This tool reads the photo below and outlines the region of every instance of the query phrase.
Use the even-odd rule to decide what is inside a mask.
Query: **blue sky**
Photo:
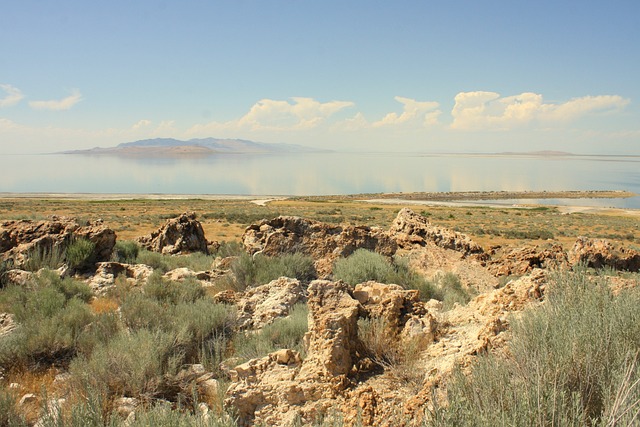
[[[203,137],[243,138],[267,142],[282,142],[344,150],[447,152],[475,152],[559,150],[581,153],[640,153],[640,2],[634,1],[379,1],[257,1],[73,1],[23,0],[2,2],[0,18],[0,153],[31,153],[106,146],[144,138],[169,137],[184,139]]]

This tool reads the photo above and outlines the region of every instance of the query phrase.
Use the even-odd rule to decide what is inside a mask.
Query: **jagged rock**
[[[14,268],[23,268],[30,254],[36,251],[45,252],[59,251],[62,255],[73,239],[86,239],[94,243],[94,248],[92,257],[96,262],[107,261],[111,256],[116,239],[116,235],[114,231],[106,227],[101,220],[89,222],[85,225],[81,225],[74,219],[70,218],[53,216],[49,221],[16,220],[0,222],[0,248],[1,260],[11,262]]]
[[[308,356],[303,367],[303,376],[337,377],[347,375],[355,362],[355,355],[359,341],[357,331],[357,319],[362,308],[359,302],[352,297],[350,288],[346,283],[317,280],[310,284],[308,290],[309,324],[305,340]]]
[[[153,271],[152,268],[143,264],[127,264],[116,262],[98,262],[95,274],[87,280],[87,284],[95,291],[101,292],[114,285],[117,277],[122,276],[134,284],[146,281]]]
[[[140,245],[148,250],[165,254],[179,254],[195,252],[202,252],[208,255],[208,243],[205,237],[203,229],[199,221],[196,220],[196,213],[182,213],[179,217],[167,220],[164,226],[157,230],[146,236],[140,237],[136,240]]]
[[[321,277],[326,277],[331,271],[334,261],[340,257],[345,257],[353,253],[356,249],[362,248],[377,252],[386,256],[391,256],[397,251],[397,245],[385,232],[377,228],[362,226],[334,225],[292,216],[282,216],[269,220],[264,220],[257,224],[250,225],[245,231],[242,238],[245,249],[251,254],[260,253],[271,256],[289,253],[302,253],[310,256],[316,261],[316,269]]]
[[[527,246],[514,249],[505,255],[490,262],[488,267],[492,274],[496,276],[521,275],[527,274],[535,268],[562,268],[568,266],[568,261],[567,254],[560,244],[554,244],[547,248],[541,248],[538,246]]]
[[[572,265],[580,263],[584,263],[589,267],[596,268],[609,267],[618,270],[623,270],[635,272],[640,271],[640,252],[632,249],[626,248],[620,246],[616,247],[609,241],[602,239],[592,239],[580,236],[576,241],[569,253],[569,260]]]
[[[237,322],[239,329],[259,329],[272,322],[277,318],[287,316],[292,306],[298,302],[303,301],[305,297],[305,293],[304,289],[298,280],[284,277],[282,277],[265,284],[248,290],[237,300],[238,314]]]
[[[6,282],[12,284],[20,286],[25,286],[34,279],[34,273],[28,271],[16,269],[12,269],[5,273],[5,278]]]
[[[163,275],[164,278],[173,281],[181,282],[190,278],[193,278],[203,282],[211,282],[225,274],[225,272],[220,270],[201,271],[197,271],[197,272],[185,267],[181,267],[169,271]]]
[[[5,336],[11,333],[17,326],[16,321],[15,323],[14,315],[9,313],[0,313],[0,338]]]
[[[445,228],[438,227],[431,224],[426,217],[417,214],[408,208],[402,208],[390,227],[390,234],[396,241],[399,247],[403,248],[410,249],[416,245],[423,246],[428,242],[432,242],[443,248],[453,250],[460,252],[466,256],[474,255],[477,259],[487,259],[488,257],[483,248],[478,244],[470,239],[467,235]]]
[[[424,304],[419,300],[419,292],[416,290],[405,290],[401,286],[393,284],[384,284],[371,281],[356,285],[353,291],[353,297],[358,300],[369,317],[383,318],[387,326],[391,329],[391,333],[397,334],[404,326],[409,317],[425,315],[426,311]]]

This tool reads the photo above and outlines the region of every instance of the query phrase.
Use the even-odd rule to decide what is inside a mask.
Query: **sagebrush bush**
[[[38,246],[33,249],[27,254],[25,263],[22,268],[27,271],[36,272],[44,268],[54,270],[62,266],[65,261],[65,251],[59,246],[51,244],[52,245],[46,245]]]
[[[127,333],[121,333],[106,343],[101,343],[96,346],[89,357],[80,356],[71,362],[69,370],[78,385],[101,391],[106,395],[115,396],[145,396],[150,398],[161,393],[165,384],[165,377],[175,375],[182,363],[182,354],[174,351],[175,337],[170,333],[158,331],[153,332],[145,329],[141,329]]]
[[[472,293],[468,290],[464,289],[458,276],[450,272],[436,275],[433,280],[432,289],[434,289],[434,297],[442,301],[444,310],[448,310],[454,307],[456,303],[460,305],[465,305],[472,299]]]
[[[79,238],[70,243],[65,252],[65,258],[68,265],[73,269],[85,269],[91,267],[95,260],[95,243],[87,239]]]
[[[3,388],[0,391],[0,426],[5,427],[25,427],[29,425],[24,417],[20,413],[16,404],[16,396],[9,392],[10,391]]]
[[[408,259],[399,257],[394,258],[392,261],[380,254],[364,249],[358,249],[348,257],[340,259],[336,262],[333,271],[333,275],[334,279],[343,281],[353,286],[357,284],[372,280],[380,283],[395,284],[402,286],[406,289],[415,289],[419,291],[421,299],[426,300],[433,298],[436,294],[432,284],[410,268]]]
[[[308,282],[316,277],[316,273],[313,258],[299,253],[289,254],[273,257],[264,256],[259,254],[254,256],[243,253],[232,262],[231,269],[233,280],[231,286],[238,290],[243,290],[249,287],[265,284],[271,281],[283,276],[297,279],[304,282]]]
[[[456,375],[448,388],[448,407],[436,410],[433,415],[434,425],[486,426],[496,425],[629,425],[637,421],[640,414],[637,402],[640,397],[640,372],[638,365],[640,334],[640,290],[634,289],[614,296],[602,277],[590,277],[582,269],[576,271],[557,274],[548,286],[547,300],[545,305],[524,314],[521,319],[513,322],[510,349],[511,357],[488,356],[480,358],[474,366],[471,376]]]
[[[155,272],[151,274],[143,288],[146,295],[156,300],[161,303],[174,305],[183,302],[193,302],[205,296],[205,293],[201,284],[195,279],[189,278],[181,282],[172,281],[164,278],[159,273]]]
[[[115,245],[113,255],[114,260],[118,262],[131,264],[135,263],[137,258],[140,251],[139,245],[134,241],[121,241],[117,240]]]

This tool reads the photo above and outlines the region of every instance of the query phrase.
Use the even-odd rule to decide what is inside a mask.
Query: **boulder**
[[[0,313],[0,338],[1,338],[11,333],[15,328],[16,330],[17,325],[15,321],[14,315],[9,313]]]
[[[80,225],[76,219],[63,217],[52,216],[50,220],[37,221],[27,220],[16,220],[0,222],[0,260],[8,262],[15,268],[23,268],[29,257],[33,252],[50,253],[58,252],[63,259],[66,248],[76,239],[86,239],[94,243],[92,259],[97,262],[109,260],[116,242],[116,235],[114,231],[105,226],[101,220],[88,222],[84,225]]]
[[[580,263],[584,263],[589,267],[596,268],[609,267],[618,270],[622,270],[634,272],[640,271],[640,252],[620,246],[615,246],[609,241],[602,239],[592,239],[580,236],[576,241],[569,253],[569,262],[573,265]]]
[[[136,240],[140,245],[148,250],[165,254],[180,254],[196,252],[202,252],[208,255],[208,242],[205,237],[201,223],[196,220],[196,213],[182,213],[179,217],[167,220],[164,226],[146,236],[140,237]]]
[[[353,297],[360,302],[364,311],[368,317],[382,318],[390,329],[390,333],[396,334],[400,332],[408,319],[412,316],[423,316],[426,312],[426,308],[419,298],[419,292],[416,290],[405,290],[401,286],[393,284],[385,284],[369,281],[355,286],[353,293]]]
[[[397,251],[397,244],[383,230],[374,227],[341,225],[332,225],[312,220],[290,216],[282,216],[269,220],[264,220],[257,224],[250,225],[245,231],[242,238],[245,249],[252,254],[260,253],[270,256],[299,252],[312,257],[316,263],[316,269],[321,277],[326,277],[331,271],[334,261],[340,257],[345,257],[353,253],[356,249],[362,248],[377,252],[386,256],[391,256]]]
[[[399,212],[392,224],[389,233],[395,240],[400,248],[411,249],[416,246],[425,246],[429,241],[440,247],[460,252],[466,256],[473,256],[479,259],[487,259],[488,257],[483,248],[466,235],[446,228],[442,228],[431,224],[426,217],[417,214],[408,208],[403,208]]]
[[[304,289],[298,280],[284,277],[282,277],[266,284],[247,290],[235,303],[238,308],[237,320],[237,324],[240,329],[259,329],[272,322],[277,318],[287,316],[292,306],[297,303],[305,300],[305,293]]]

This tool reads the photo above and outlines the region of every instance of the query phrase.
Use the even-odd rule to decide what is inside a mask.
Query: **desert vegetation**
[[[171,254],[144,249],[128,231],[146,232],[171,222],[187,201],[56,202],[31,200],[8,201],[1,206],[40,208],[42,219],[51,211],[68,214],[79,208],[99,207],[105,223],[94,224],[83,218],[74,224],[93,228],[81,235],[70,234],[56,244],[18,246],[4,253],[0,267],[0,426],[204,425],[208,426],[293,425],[414,425],[418,426],[499,425],[634,425],[640,418],[640,292],[636,262],[637,227],[629,218],[609,215],[561,215],[554,209],[515,210],[430,208],[421,215],[403,213],[390,206],[359,205],[351,200],[275,201],[271,207],[254,206],[242,201],[188,201],[205,212],[199,216],[209,239],[207,251]],[[598,237],[605,225],[613,243],[627,245],[620,253],[603,243],[582,241],[583,256],[560,250],[564,237],[592,229]],[[254,227],[269,233],[235,235],[248,224],[280,214],[307,214],[314,222]],[[108,235],[96,231],[114,222],[126,233],[110,243],[109,259],[99,258]],[[482,251],[470,238],[494,242]],[[32,223],[2,223],[5,231]],[[131,216],[130,209],[146,210],[146,215]]]

